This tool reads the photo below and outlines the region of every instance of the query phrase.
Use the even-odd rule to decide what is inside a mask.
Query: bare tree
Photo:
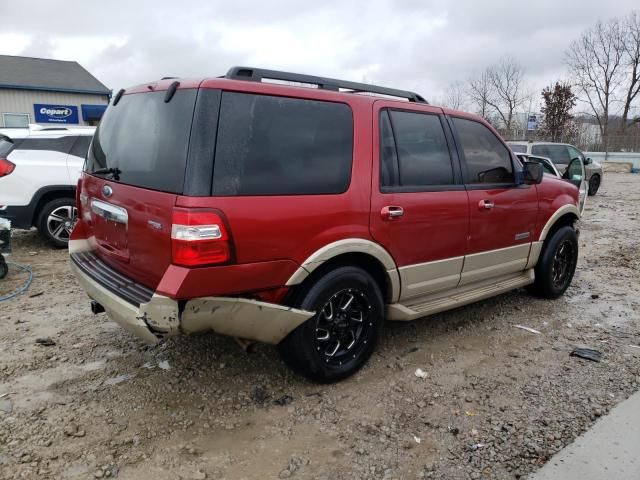
[[[486,74],[488,78],[491,93],[488,97],[487,103],[497,114],[501,120],[508,136],[512,132],[513,128],[514,114],[517,108],[523,105],[527,97],[523,86],[524,68],[512,57],[508,56],[504,56],[494,65],[488,68]]]
[[[493,92],[487,68],[478,75],[472,77],[468,80],[467,89],[467,96],[479,115],[488,120],[489,119],[490,107],[489,103],[493,98]]]
[[[466,94],[463,83],[457,81],[452,83],[447,86],[445,94],[441,105],[457,110],[463,110],[466,105]]]
[[[620,85],[622,78],[622,68],[624,49],[624,44],[619,20],[613,20],[606,23],[600,21],[593,27],[584,32],[579,39],[572,42],[566,54],[566,61],[570,69],[583,100],[587,102],[598,122],[604,146],[605,152],[609,150],[609,118],[616,90]]]
[[[622,118],[622,133],[631,125],[640,121],[640,116],[629,119],[630,112],[634,101],[640,92],[640,13],[637,11],[632,11],[624,21],[623,32],[623,47],[624,51],[623,64],[626,71],[625,80]]]

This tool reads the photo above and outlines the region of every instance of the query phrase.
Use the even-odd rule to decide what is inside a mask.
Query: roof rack
[[[371,93],[375,94],[408,99],[411,102],[428,103],[422,96],[414,92],[395,89],[361,83],[316,76],[250,67],[245,67],[238,66],[230,68],[225,77],[229,79],[260,82],[264,79],[299,83],[315,85],[320,89],[336,91],[341,91],[345,90],[355,93]]]

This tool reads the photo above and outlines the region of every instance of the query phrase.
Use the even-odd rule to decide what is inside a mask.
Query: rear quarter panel
[[[345,193],[328,195],[295,195],[212,197],[178,197],[176,206],[214,208],[223,212],[230,228],[236,263],[241,264],[285,260],[281,265],[286,271],[279,272],[283,278],[293,274],[299,265],[316,251],[328,243],[347,238],[370,238],[368,226],[370,203],[371,168],[372,160],[371,129],[372,100],[354,95],[348,99],[343,95],[309,89],[287,89],[286,94],[279,88],[264,84],[250,85],[251,90],[292,97],[339,101],[350,106],[353,116],[353,156],[350,185]],[[235,82],[240,85],[232,90],[243,91],[242,82]],[[219,86],[217,81],[212,86]]]

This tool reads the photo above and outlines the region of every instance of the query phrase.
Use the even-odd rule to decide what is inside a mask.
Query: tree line
[[[584,122],[596,125],[600,135],[601,146],[605,151],[629,148],[629,138],[636,149],[640,142],[640,12],[634,10],[624,17],[597,22],[572,41],[565,53],[566,79],[555,81],[540,92],[543,118],[535,135],[546,140],[564,141],[579,134],[573,114],[575,107],[579,105]],[[526,83],[525,68],[512,56],[504,56],[495,63],[472,75],[467,81],[454,83],[449,86],[441,103],[451,108],[473,110],[491,122],[508,138],[524,134],[521,118],[517,118],[516,112],[530,111],[535,94],[529,90]]]

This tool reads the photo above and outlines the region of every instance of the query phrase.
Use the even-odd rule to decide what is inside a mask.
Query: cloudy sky
[[[0,54],[35,56],[78,61],[109,87],[114,89],[166,76],[211,76],[223,74],[231,65],[249,65],[329,76],[415,90],[429,99],[441,99],[448,84],[462,81],[507,53],[526,66],[528,87],[537,93],[544,85],[564,76],[564,50],[573,39],[599,19],[626,14],[638,5],[636,0],[545,0],[525,1],[471,0],[445,1],[413,0],[323,1],[211,0],[205,1],[175,0],[94,2],[85,0],[66,0],[59,2],[32,0],[3,6],[0,33]]]

